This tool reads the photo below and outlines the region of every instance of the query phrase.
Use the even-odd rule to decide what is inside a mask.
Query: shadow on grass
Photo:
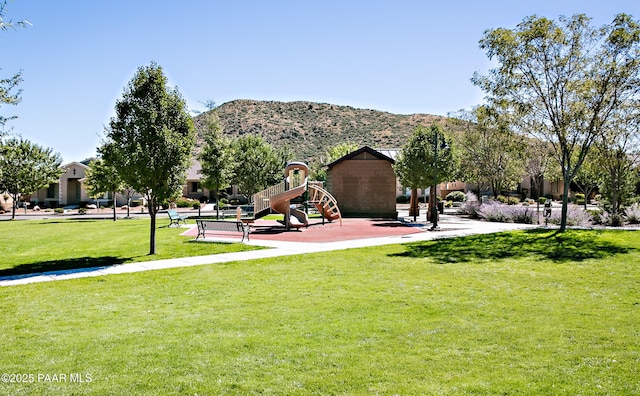
[[[479,260],[497,260],[526,257],[544,259],[556,262],[583,261],[589,259],[601,259],[628,252],[635,249],[599,239],[600,231],[568,231],[564,233],[558,233],[546,230],[527,230],[521,231],[471,236],[460,238],[440,239],[431,241],[407,244],[405,252],[391,255],[398,257],[431,258],[440,264],[472,262]]]
[[[21,264],[14,267],[0,270],[0,277],[19,275],[66,270],[74,270],[122,264],[130,260],[129,259],[110,256],[104,256],[102,257],[86,257],[47,261],[32,263]]]

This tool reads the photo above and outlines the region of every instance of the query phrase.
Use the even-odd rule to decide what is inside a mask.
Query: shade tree
[[[58,153],[53,153],[51,148],[44,148],[23,138],[10,138],[0,144],[0,191],[6,191],[11,197],[13,201],[12,212],[12,219],[15,219],[15,210],[20,196],[27,196],[58,181],[63,171],[61,167],[62,159]]]
[[[161,203],[179,195],[186,180],[186,172],[191,163],[196,134],[193,121],[187,110],[187,106],[178,89],[169,87],[162,68],[153,62],[148,66],[140,67],[125,88],[121,99],[116,102],[116,115],[112,117],[107,127],[105,140],[99,151],[106,163],[117,171],[123,182],[145,197],[151,222],[150,233],[149,254],[155,254],[156,249],[155,233],[156,229],[156,217]]]
[[[433,185],[452,179],[456,170],[456,166],[453,154],[451,139],[447,136],[439,125],[433,124],[428,127],[421,125],[417,126],[409,140],[402,148],[394,164],[394,170],[402,185],[408,187],[412,190],[411,204],[414,220],[417,215],[417,189],[431,186],[430,197],[435,200],[436,192]],[[446,143],[449,149],[442,149],[442,143]]]
[[[640,25],[630,15],[617,14],[611,23],[598,28],[592,26],[587,15],[579,14],[571,17],[560,17],[556,20],[535,16],[527,17],[513,29],[499,28],[487,30],[480,41],[480,46],[497,65],[485,75],[475,74],[472,81],[487,93],[487,100],[506,111],[514,128],[551,144],[555,159],[559,164],[564,185],[560,231],[566,230],[567,208],[569,187],[585,160],[592,146],[604,132],[617,112],[638,95],[640,71]]]

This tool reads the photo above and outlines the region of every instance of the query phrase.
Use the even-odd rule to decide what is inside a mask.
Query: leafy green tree
[[[150,230],[150,254],[155,254],[156,249],[155,233],[156,229],[156,218],[161,202],[178,196],[186,180],[186,172],[190,164],[195,142],[195,128],[182,97],[177,88],[168,88],[167,79],[159,65],[151,62],[151,66],[140,67],[125,89],[121,100],[116,103],[116,116],[110,119],[105,142],[99,150],[106,164],[116,169],[122,181],[146,198],[151,221]]]
[[[281,150],[276,150],[264,140],[261,136],[253,135],[247,135],[236,139],[233,143],[233,151],[236,163],[233,179],[233,184],[237,185],[241,191],[251,199],[255,193],[264,189],[281,181],[283,177],[283,171],[284,167],[290,158],[290,153],[287,149]]]
[[[0,79],[0,108],[4,105],[17,105],[20,101],[20,95],[21,91],[16,88],[22,80],[21,73],[17,73],[12,76]],[[10,20],[5,19],[5,8],[7,4],[6,0],[0,2],[0,31],[4,31],[18,27],[27,27],[31,23],[27,20],[18,21],[14,23]],[[15,118],[15,116],[5,117],[0,115],[0,138],[3,134],[3,128],[7,121]]]
[[[604,172],[599,185],[600,192],[605,201],[605,205],[611,213],[621,214],[634,196],[637,179],[637,175],[632,158],[623,150],[619,147],[611,147],[604,152],[603,161]]]
[[[88,195],[97,200],[101,196],[108,192],[113,193],[113,221],[117,221],[116,210],[116,193],[125,189],[125,185],[124,183],[118,174],[117,170],[100,158],[89,163],[84,182],[84,187]]]
[[[640,159],[640,136],[638,132],[640,125],[640,110],[636,106],[632,106],[619,113],[610,129],[606,130],[602,137],[596,145],[598,154],[597,158],[598,165],[601,170],[600,185],[599,183],[600,192],[605,199],[608,210],[613,213],[621,214],[632,199],[635,194],[635,185],[637,181],[637,165]]]
[[[591,195],[598,187],[602,179],[604,169],[600,160],[602,154],[596,145],[591,150],[574,178],[574,185],[585,195],[584,206],[586,210]]]
[[[484,187],[490,188],[493,192],[495,198],[504,191],[511,189],[520,182],[525,172],[525,142],[522,136],[515,133],[509,128],[508,124],[495,109],[485,105],[476,107],[470,112],[459,112],[453,116],[463,128],[464,133],[459,133],[456,142],[460,162],[459,174],[463,180],[471,182],[477,186],[479,190]]]
[[[472,81],[488,93],[488,100],[508,109],[513,127],[552,144],[555,158],[560,165],[564,186],[560,232],[565,231],[566,227],[569,186],[583,163],[590,149],[619,109],[634,98],[637,93],[640,74],[640,27],[637,21],[624,14],[616,15],[612,23],[599,28],[592,27],[587,16],[580,14],[570,18],[560,17],[558,21],[536,16],[527,17],[514,29],[499,28],[487,30],[480,42],[480,47],[486,51],[489,58],[499,64],[485,76],[475,74]]]
[[[394,164],[394,170],[399,178],[401,184],[414,190],[428,186],[431,186],[430,196],[434,199],[436,194],[435,185],[452,179],[456,169],[452,148],[442,150],[442,143],[446,142],[451,147],[451,140],[446,137],[441,129],[436,123],[427,128],[421,125],[417,127],[408,142],[403,147]],[[413,213],[415,218],[417,211],[415,207]],[[415,197],[412,204],[417,205]]]
[[[61,167],[62,159],[58,153],[53,154],[50,148],[44,148],[29,141],[21,138],[11,138],[0,144],[0,191],[5,191],[12,197],[14,204],[12,210],[12,219],[15,219],[15,209],[20,195],[29,195],[42,188],[46,188],[49,184],[57,182],[63,171]]]
[[[219,191],[225,189],[230,186],[234,176],[234,172],[236,165],[234,161],[233,148],[230,140],[225,138],[222,134],[218,116],[213,108],[202,116],[201,115],[202,125],[199,135],[203,138],[204,144],[198,157],[201,163],[202,185],[214,193],[216,202],[216,217],[219,218]]]

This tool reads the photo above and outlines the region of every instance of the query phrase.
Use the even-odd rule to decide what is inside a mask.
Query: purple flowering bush
[[[535,210],[527,206],[518,206],[502,204],[494,201],[491,201],[482,205],[478,209],[478,213],[479,217],[492,222],[503,222],[514,223],[533,224],[537,223],[537,214]]]
[[[567,208],[567,226],[574,226],[581,227],[588,226],[592,224],[592,219],[591,215],[580,206],[570,204]],[[554,208],[550,216],[547,220],[549,224],[559,225],[561,222],[561,216],[562,212],[561,208]]]
[[[459,208],[458,213],[468,215],[472,218],[479,218],[478,211],[480,207],[480,203],[477,196],[471,192],[467,192],[463,205]]]

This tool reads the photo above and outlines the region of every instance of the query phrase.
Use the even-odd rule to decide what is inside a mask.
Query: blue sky
[[[597,26],[611,22],[615,14],[623,12],[640,19],[640,3],[636,0],[549,0],[389,1],[326,1],[108,0],[10,0],[5,11],[9,20],[29,19],[33,27],[0,33],[0,79],[22,70],[22,103],[0,108],[3,115],[18,115],[9,125],[25,138],[60,153],[65,163],[84,159],[95,155],[116,102],[138,67],[154,61],[162,66],[172,85],[177,86],[192,110],[203,110],[202,102],[213,100],[220,104],[236,99],[291,101],[307,100],[403,114],[420,113],[445,115],[449,112],[469,108],[482,102],[483,93],[469,82],[474,72],[486,73],[491,64],[477,44],[486,29],[501,27],[512,28],[525,17],[533,14],[554,18],[560,15],[587,14]]]

